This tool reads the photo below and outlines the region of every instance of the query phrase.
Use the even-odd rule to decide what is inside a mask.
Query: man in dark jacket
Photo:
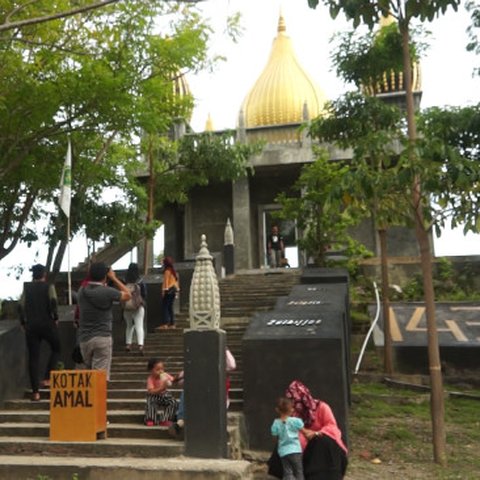
[[[39,385],[47,386],[49,382],[50,371],[56,369],[60,354],[60,343],[58,329],[57,297],[54,286],[47,283],[46,268],[40,264],[36,264],[31,268],[32,274],[32,282],[25,282],[23,292],[19,304],[20,321],[25,330],[29,357],[29,373],[32,391],[32,400],[36,401],[40,400]],[[40,346],[43,339],[49,344],[51,352],[43,380],[40,382],[39,368]]]

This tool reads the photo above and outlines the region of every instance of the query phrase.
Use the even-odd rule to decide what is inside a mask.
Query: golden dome
[[[299,64],[294,51],[291,40],[286,34],[285,21],[281,13],[278,24],[278,35],[274,40],[268,62],[262,73],[244,100],[242,107],[246,128],[259,126],[280,125],[292,123],[300,123],[304,121],[305,104],[308,110],[309,118],[313,118],[319,115],[325,102],[325,95]]]

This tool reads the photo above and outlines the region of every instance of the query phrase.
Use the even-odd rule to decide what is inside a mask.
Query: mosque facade
[[[236,142],[264,142],[263,151],[251,159],[252,172],[246,177],[236,181],[211,184],[207,187],[196,187],[190,194],[188,203],[184,205],[175,204],[165,207],[160,215],[165,227],[165,253],[179,260],[185,260],[193,258],[198,249],[199,240],[202,233],[207,236],[210,252],[223,252],[225,226],[229,218],[234,231],[235,269],[263,268],[267,266],[266,239],[272,225],[277,224],[285,240],[288,262],[293,266],[306,264],[308,258],[295,247],[299,233],[293,220],[276,220],[274,214],[281,208],[275,199],[282,192],[290,192],[304,165],[314,162],[311,139],[299,127],[322,113],[327,99],[321,89],[302,67],[296,56],[291,38],[287,35],[285,19],[280,15],[276,34],[266,66],[246,96],[239,112]],[[389,256],[417,256],[418,252],[413,232],[403,228],[392,228],[388,237]],[[401,78],[387,72],[383,83],[375,93],[393,102],[401,98],[403,87]],[[357,227],[354,235],[377,256],[380,251],[372,219]],[[351,158],[349,152],[326,146],[331,160],[347,160]],[[416,90],[420,89],[419,74],[414,83]],[[206,130],[213,130],[210,118],[206,125]]]

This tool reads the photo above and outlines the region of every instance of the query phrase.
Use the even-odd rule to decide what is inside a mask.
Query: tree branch
[[[5,19],[5,24],[11,23],[10,22],[11,17],[23,9],[32,4],[38,2],[38,0],[29,0],[24,4],[20,5],[15,8],[8,14],[7,15]]]
[[[17,11],[25,6],[19,7],[9,14],[6,20],[3,24],[0,24],[0,32],[23,27],[47,22],[58,19],[65,18],[78,14],[81,14],[93,10],[105,7],[106,6],[117,3],[123,0],[103,0],[91,4],[57,13],[13,22],[9,22],[8,19]],[[190,3],[195,4],[205,0],[176,0],[182,3]],[[37,0],[32,0],[27,3],[33,3]]]
[[[13,38],[11,42],[18,42],[27,45],[50,48],[52,50],[54,49],[60,52],[72,54],[80,56],[86,56],[90,55],[90,53],[77,51],[67,48],[53,44],[49,44],[40,42],[36,42],[31,40],[27,40],[26,38]]]
[[[103,0],[85,6],[49,15],[22,20],[14,22],[9,22],[8,19],[0,26],[0,32],[32,25],[43,23],[57,19],[69,17],[80,13],[84,13],[92,10],[101,8],[112,4],[117,3],[122,0]]]

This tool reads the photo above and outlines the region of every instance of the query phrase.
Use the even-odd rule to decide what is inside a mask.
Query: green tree
[[[412,75],[411,69],[412,61],[410,51],[410,27],[412,19],[418,18],[422,21],[431,21],[437,16],[443,13],[450,7],[457,9],[461,0],[322,0],[330,8],[330,14],[334,19],[341,10],[348,19],[352,19],[354,28],[363,23],[373,28],[380,16],[393,15],[397,20],[402,40],[403,63],[407,112],[407,127],[409,144],[407,149],[411,163],[415,164],[417,160],[417,131],[414,113],[414,102],[411,79]],[[425,203],[422,194],[422,175],[419,170],[411,186],[413,213],[417,240],[419,245],[424,287],[427,322],[429,366],[432,390],[431,401],[434,458],[436,462],[444,465],[446,461],[443,388],[437,330],[435,316],[434,293],[432,277],[432,263],[428,231],[428,222],[425,222],[424,213],[428,207]],[[310,7],[316,7],[320,0],[308,0]]]
[[[328,252],[348,249],[350,253],[356,252],[360,255],[367,253],[352,239],[347,230],[356,223],[353,209],[346,208],[345,195],[341,187],[342,180],[347,173],[349,167],[341,162],[333,162],[329,160],[326,152],[321,149],[316,149],[316,161],[304,167],[290,194],[282,193],[276,199],[282,207],[279,217],[289,219],[295,219],[297,226],[302,233],[298,243],[299,247],[306,251],[307,257],[312,257],[317,266],[328,266]]]
[[[480,28],[480,7],[478,3],[472,0],[467,0],[465,7],[471,16],[471,25],[467,29],[467,33],[469,37],[469,41],[467,45],[467,51],[471,51],[477,55],[480,55],[480,40],[479,36]],[[474,72],[476,75],[480,75],[480,66],[474,67]]]
[[[357,212],[356,219],[372,217],[380,243],[380,248],[382,283],[382,301],[385,339],[384,358],[385,372],[390,375],[393,371],[393,362],[389,315],[389,289],[387,251],[387,229],[393,225],[403,225],[407,223],[408,202],[405,198],[404,190],[398,181],[396,165],[398,160],[399,148],[402,142],[402,114],[396,107],[387,105],[375,97],[367,97],[357,93],[350,93],[329,105],[326,110],[326,115],[316,118],[310,127],[310,135],[321,142],[327,142],[343,149],[351,149],[353,154],[349,167],[338,180],[346,205]]]
[[[480,208],[480,149],[480,104],[470,106],[441,108],[433,107],[426,110],[417,118],[420,137],[418,141],[419,161],[416,169],[424,171],[424,187],[425,195],[433,200],[424,214],[439,236],[443,227],[448,224],[452,229],[462,225],[464,232],[480,232],[480,222],[478,213]],[[405,160],[404,173],[411,177],[413,170]]]
[[[66,148],[66,134],[71,133],[73,148],[73,174],[72,233],[83,229],[92,231],[103,202],[102,193],[111,187],[123,189],[123,217],[104,225],[105,231],[116,224],[124,232],[128,218],[144,219],[146,195],[133,174],[142,168],[143,143],[137,140],[147,132],[166,132],[178,119],[187,118],[192,106],[191,95],[179,96],[173,86],[176,77],[187,71],[193,71],[211,64],[206,50],[209,28],[194,8],[157,0],[149,2],[124,1],[115,6],[93,11],[88,14],[3,32],[0,37],[0,82],[3,88],[0,103],[0,174],[2,193],[0,200],[0,259],[9,254],[20,241],[34,242],[38,235],[38,227],[31,224],[50,214],[52,219],[49,229],[53,246],[64,230],[63,220],[45,206],[58,195],[58,184]],[[121,208],[105,204],[105,215],[122,212]],[[11,11],[15,2],[4,2],[11,6],[4,11]]]
[[[57,2],[50,0],[42,2],[32,1],[27,1],[23,4],[19,5],[12,4],[12,2],[6,1],[5,10],[0,11],[0,32],[48,22],[69,17],[75,15],[84,14],[93,10],[100,9],[124,0],[105,0],[90,2],[74,2],[77,4],[86,3],[72,8],[65,7],[64,2]],[[204,0],[176,0],[177,2],[192,3],[197,3]]]

